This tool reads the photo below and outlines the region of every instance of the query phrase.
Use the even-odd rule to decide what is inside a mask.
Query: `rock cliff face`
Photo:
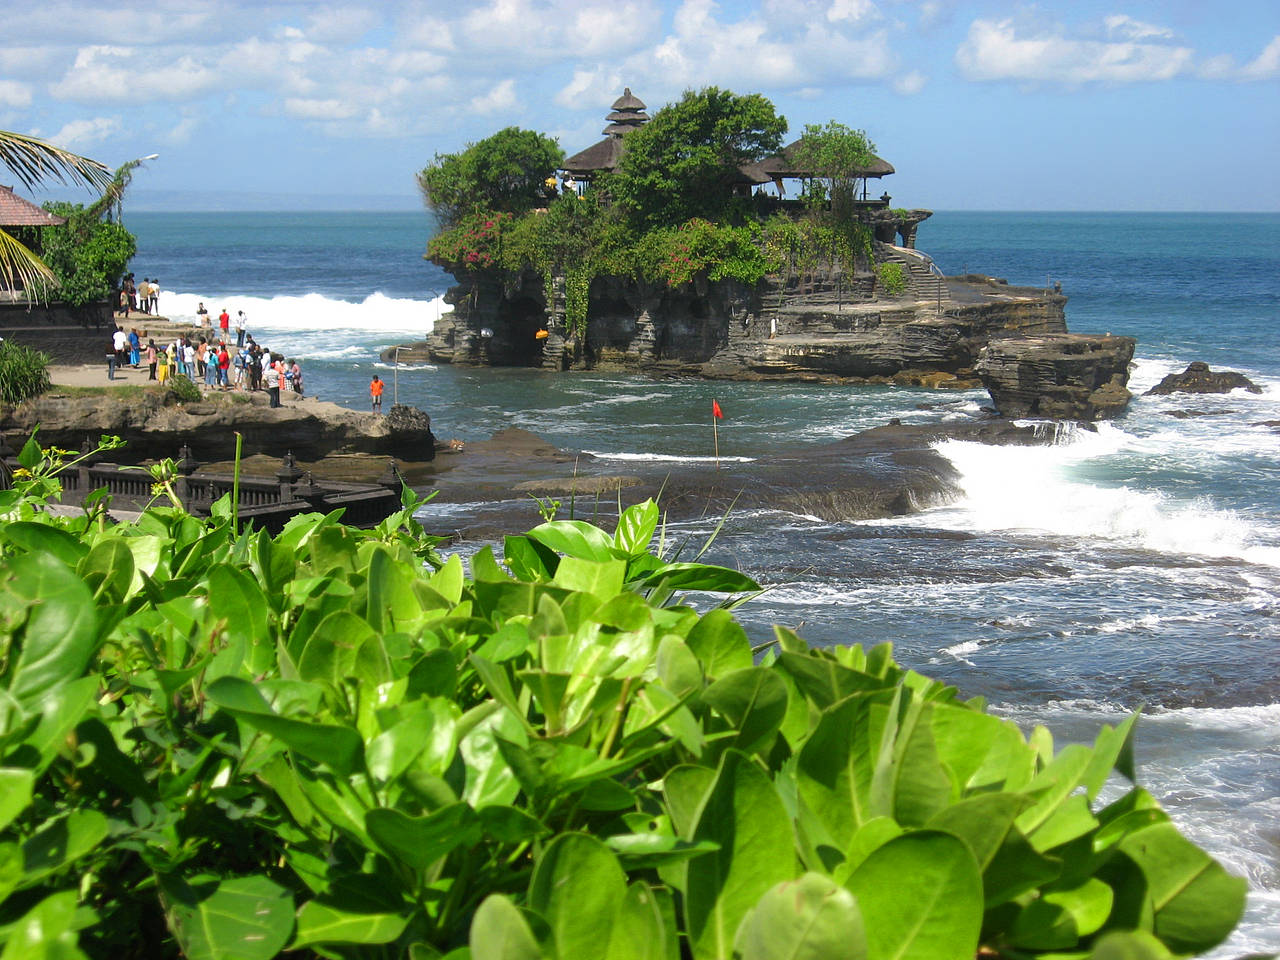
[[[1020,287],[984,275],[940,276],[927,256],[914,249],[876,243],[876,261],[898,264],[906,288],[889,293],[870,275],[848,276],[839,272],[800,279],[769,279],[752,290],[734,282],[699,281],[677,289],[619,277],[597,278],[590,287],[586,338],[580,340],[566,324],[564,290],[557,280],[549,288],[532,272],[505,286],[486,273],[469,274],[447,295],[454,311],[440,320],[429,340],[398,349],[400,359],[462,364],[539,366],[551,370],[591,367],[733,379],[889,383],[968,388],[986,383],[1001,414],[1091,420],[1121,411],[1130,396],[1125,386],[1134,342],[1127,338],[1068,336],[1064,308],[1067,298],[1056,290]],[[981,379],[976,365],[985,356]]]
[[[1066,332],[1063,295],[1034,288],[1019,288],[978,274],[946,279],[936,275],[928,258],[916,250],[878,244],[878,259],[900,264],[907,287],[890,296],[869,275],[850,277],[842,274],[765,282],[753,290],[734,282],[697,282],[678,289],[617,277],[599,277],[591,284],[586,338],[580,339],[567,327],[562,287],[553,282],[550,304],[542,278],[530,272],[506,287],[485,273],[470,274],[446,296],[455,309],[440,320],[428,341],[400,348],[400,359],[478,365],[527,365],[559,370],[576,367],[621,368],[742,379],[808,379],[977,384],[972,369],[981,347],[994,338]]]
[[[175,403],[168,391],[154,390],[137,397],[105,396],[59,397],[56,391],[13,408],[0,408],[0,429],[15,448],[38,426],[40,443],[78,450],[86,438],[95,441],[103,434],[124,437],[130,461],[173,456],[186,443],[201,461],[225,460],[234,457],[236,432],[243,436],[243,455],[267,454],[278,458],[290,450],[303,460],[317,460],[334,452],[355,452],[391,456],[414,461],[429,461],[436,453],[428,415],[412,407],[393,406],[386,417],[354,412],[330,403],[307,401],[270,409],[263,398],[248,399],[234,395],[185,404]]]
[[[1136,341],[1130,337],[1064,334],[993,340],[982,349],[977,370],[999,413],[1007,417],[1034,417],[1091,421],[1114,416],[1123,411],[1131,397],[1126,385]]]

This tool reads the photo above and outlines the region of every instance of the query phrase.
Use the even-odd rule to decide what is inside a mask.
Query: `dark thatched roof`
[[[621,137],[609,136],[590,147],[568,158],[560,165],[560,169],[571,174],[589,174],[605,170],[614,170],[622,154],[623,144]]]
[[[630,88],[626,87],[622,96],[612,104],[612,110],[617,111],[642,111],[646,109],[646,105],[632,94]]]
[[[741,168],[744,177],[753,183],[765,183],[779,179],[801,179],[813,176],[813,172],[800,166],[795,158],[801,141],[797,140],[783,148],[779,154]],[[873,156],[872,162],[864,168],[853,172],[854,177],[873,178],[881,178],[895,173],[894,166],[877,156]]]
[[[13,187],[0,186],[0,227],[37,226],[55,226],[65,224],[66,220],[51,214],[27,200],[14,194]]]

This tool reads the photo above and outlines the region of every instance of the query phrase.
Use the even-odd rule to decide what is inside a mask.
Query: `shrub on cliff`
[[[787,129],[786,119],[776,114],[773,103],[761,94],[739,95],[713,86],[699,91],[686,91],[682,99],[657,111],[649,122],[626,136],[626,150],[615,173],[603,180],[605,190],[644,227],[674,227],[692,218],[721,221],[735,204],[729,186],[741,176],[738,168],[777,152]]]
[[[445,227],[455,225],[464,217],[477,211],[520,213],[545,204],[554,191],[548,192],[546,181],[553,176],[564,155],[556,141],[537,132],[509,127],[454,154],[437,154],[432,164],[420,171],[417,180],[426,202]]]
[[[49,516],[24,488],[0,492],[0,793],[0,851],[6,851],[0,930],[6,956],[114,955],[268,959],[287,949],[345,958],[440,957],[481,960],[849,957],[855,960],[1088,957],[1160,959],[1209,950],[1231,930],[1243,907],[1244,885],[1182,836],[1151,796],[1137,786],[1098,798],[1114,769],[1131,781],[1134,716],[1085,745],[1055,749],[1049,731],[1023,732],[946,686],[898,666],[888,647],[813,649],[784,627],[757,652],[729,611],[757,588],[744,574],[651,553],[660,513],[651,500],[624,510],[613,534],[582,522],[550,520],[470,560],[442,559],[413,517],[416,499],[372,532],[343,527],[336,515],[295,517],[278,537],[238,528],[227,498],[203,521],[166,507],[122,527],[103,523],[101,501],[79,518]],[[688,591],[725,600],[703,614],[683,599]],[[49,480],[29,446],[30,490]]]
[[[48,368],[51,359],[49,355],[27,346],[9,341],[0,341],[0,402],[17,404],[46,392],[51,386]]]

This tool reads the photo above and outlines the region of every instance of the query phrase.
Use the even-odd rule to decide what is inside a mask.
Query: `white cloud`
[[[833,0],[825,15],[827,20],[832,23],[841,22],[856,23],[863,20],[879,18],[879,11],[875,4],[872,0]]]
[[[1171,40],[1175,37],[1172,30],[1136,20],[1124,14],[1119,14],[1106,17],[1104,22],[1108,36],[1124,40],[1137,41],[1156,39],[1157,40]]]
[[[893,87],[896,92],[903,95],[913,95],[920,92],[927,83],[927,77],[918,71],[913,71],[895,78],[893,82]]]
[[[352,42],[360,38],[380,24],[381,18],[376,11],[352,6],[328,7],[310,13],[306,22],[305,34],[314,41],[335,43]]]
[[[1019,31],[1011,19],[997,21],[977,19],[971,25],[968,35],[957,51],[955,61],[965,79],[983,81],[1002,80],[1055,82],[1073,84],[1096,82],[1133,82],[1167,80],[1189,69],[1193,52],[1190,48],[1166,44],[1083,40],[1066,37],[1060,29],[1035,31],[1030,35]]]
[[[283,104],[285,112],[289,115],[307,120],[339,120],[348,119],[358,114],[355,106],[335,98],[323,99],[287,98]]]
[[[592,70],[578,69],[574,71],[572,79],[557,92],[554,99],[556,104],[570,109],[599,104],[603,106],[610,104],[615,100],[622,90],[623,82],[617,71],[606,71],[603,67]]]
[[[167,54],[154,57],[135,50],[114,46],[96,45],[81,49],[61,80],[51,85],[50,91],[56,98],[89,103],[115,102],[138,103],[160,100],[182,101],[207,93],[221,84],[221,78],[216,71],[187,55],[171,59]]]
[[[122,128],[121,118],[117,116],[70,121],[58,131],[45,139],[49,142],[67,149],[82,150],[85,146],[100,142],[109,138]]]
[[[21,108],[30,105],[32,98],[32,92],[29,85],[9,80],[0,80],[0,106]]]
[[[1276,35],[1254,60],[1244,66],[1240,72],[1242,79],[1251,80],[1262,80],[1280,76],[1280,35]]]
[[[623,63],[623,76],[652,80],[663,92],[710,85],[751,90],[770,89],[792,90],[846,83],[850,81],[886,79],[897,65],[885,29],[863,30],[854,25],[828,22],[821,18],[798,16],[796,4],[778,3],[737,20],[721,19],[715,0],[685,0],[675,13],[672,33],[652,48],[637,52]]]
[[[1198,70],[1199,75],[1205,79],[1244,82],[1260,81],[1280,77],[1280,35],[1276,35],[1267,45],[1256,58],[1241,66],[1233,56],[1225,54],[1210,58],[1201,63]]]
[[[516,105],[515,87],[514,80],[506,79],[493,86],[487,93],[473,98],[470,102],[470,108],[478,113],[485,114],[495,113],[512,108]]]
[[[173,145],[181,145],[190,142],[194,133],[200,124],[200,119],[192,114],[184,117],[162,137],[166,142]]]

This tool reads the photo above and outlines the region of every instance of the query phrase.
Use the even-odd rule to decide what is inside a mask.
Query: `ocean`
[[[962,493],[956,501],[891,521],[839,523],[781,510],[731,514],[707,558],[743,568],[771,590],[738,612],[753,637],[767,639],[771,623],[787,624],[815,643],[892,643],[901,662],[989,699],[995,709],[1025,726],[1047,722],[1060,742],[1091,741],[1097,728],[1142,707],[1136,751],[1141,778],[1188,833],[1250,883],[1249,907],[1243,925],[1215,956],[1280,951],[1280,449],[1280,214],[938,213],[920,227],[919,244],[948,274],[976,270],[1027,285],[1062,283],[1071,331],[1133,335],[1139,341],[1130,386],[1136,395],[1195,360],[1242,372],[1264,389],[1261,395],[1137,397],[1123,417],[1093,430],[1065,429],[1050,447],[992,447],[949,440],[938,448],[960,473]],[[425,213],[137,214],[125,218],[140,240],[133,271],[160,280],[162,314],[191,318],[200,299],[212,312],[245,310],[257,340],[302,361],[309,393],[361,409],[373,371],[389,381],[388,394],[428,411],[438,436],[475,442],[506,426],[521,426],[566,449],[593,453],[620,473],[641,464],[678,471],[712,470],[711,401],[725,410],[717,438],[725,475],[786,446],[833,440],[899,417],[905,424],[972,416],[988,401],[984,392],[941,393],[917,389],[716,382],[583,373],[555,376],[531,370],[469,370],[422,365],[394,370],[377,359],[383,347],[424,336],[441,313],[450,277],[421,258],[433,225]],[[451,530],[459,505],[426,505],[427,527]],[[701,543],[720,518],[676,524],[673,535]],[[527,500],[527,526],[539,522],[534,502]]]

